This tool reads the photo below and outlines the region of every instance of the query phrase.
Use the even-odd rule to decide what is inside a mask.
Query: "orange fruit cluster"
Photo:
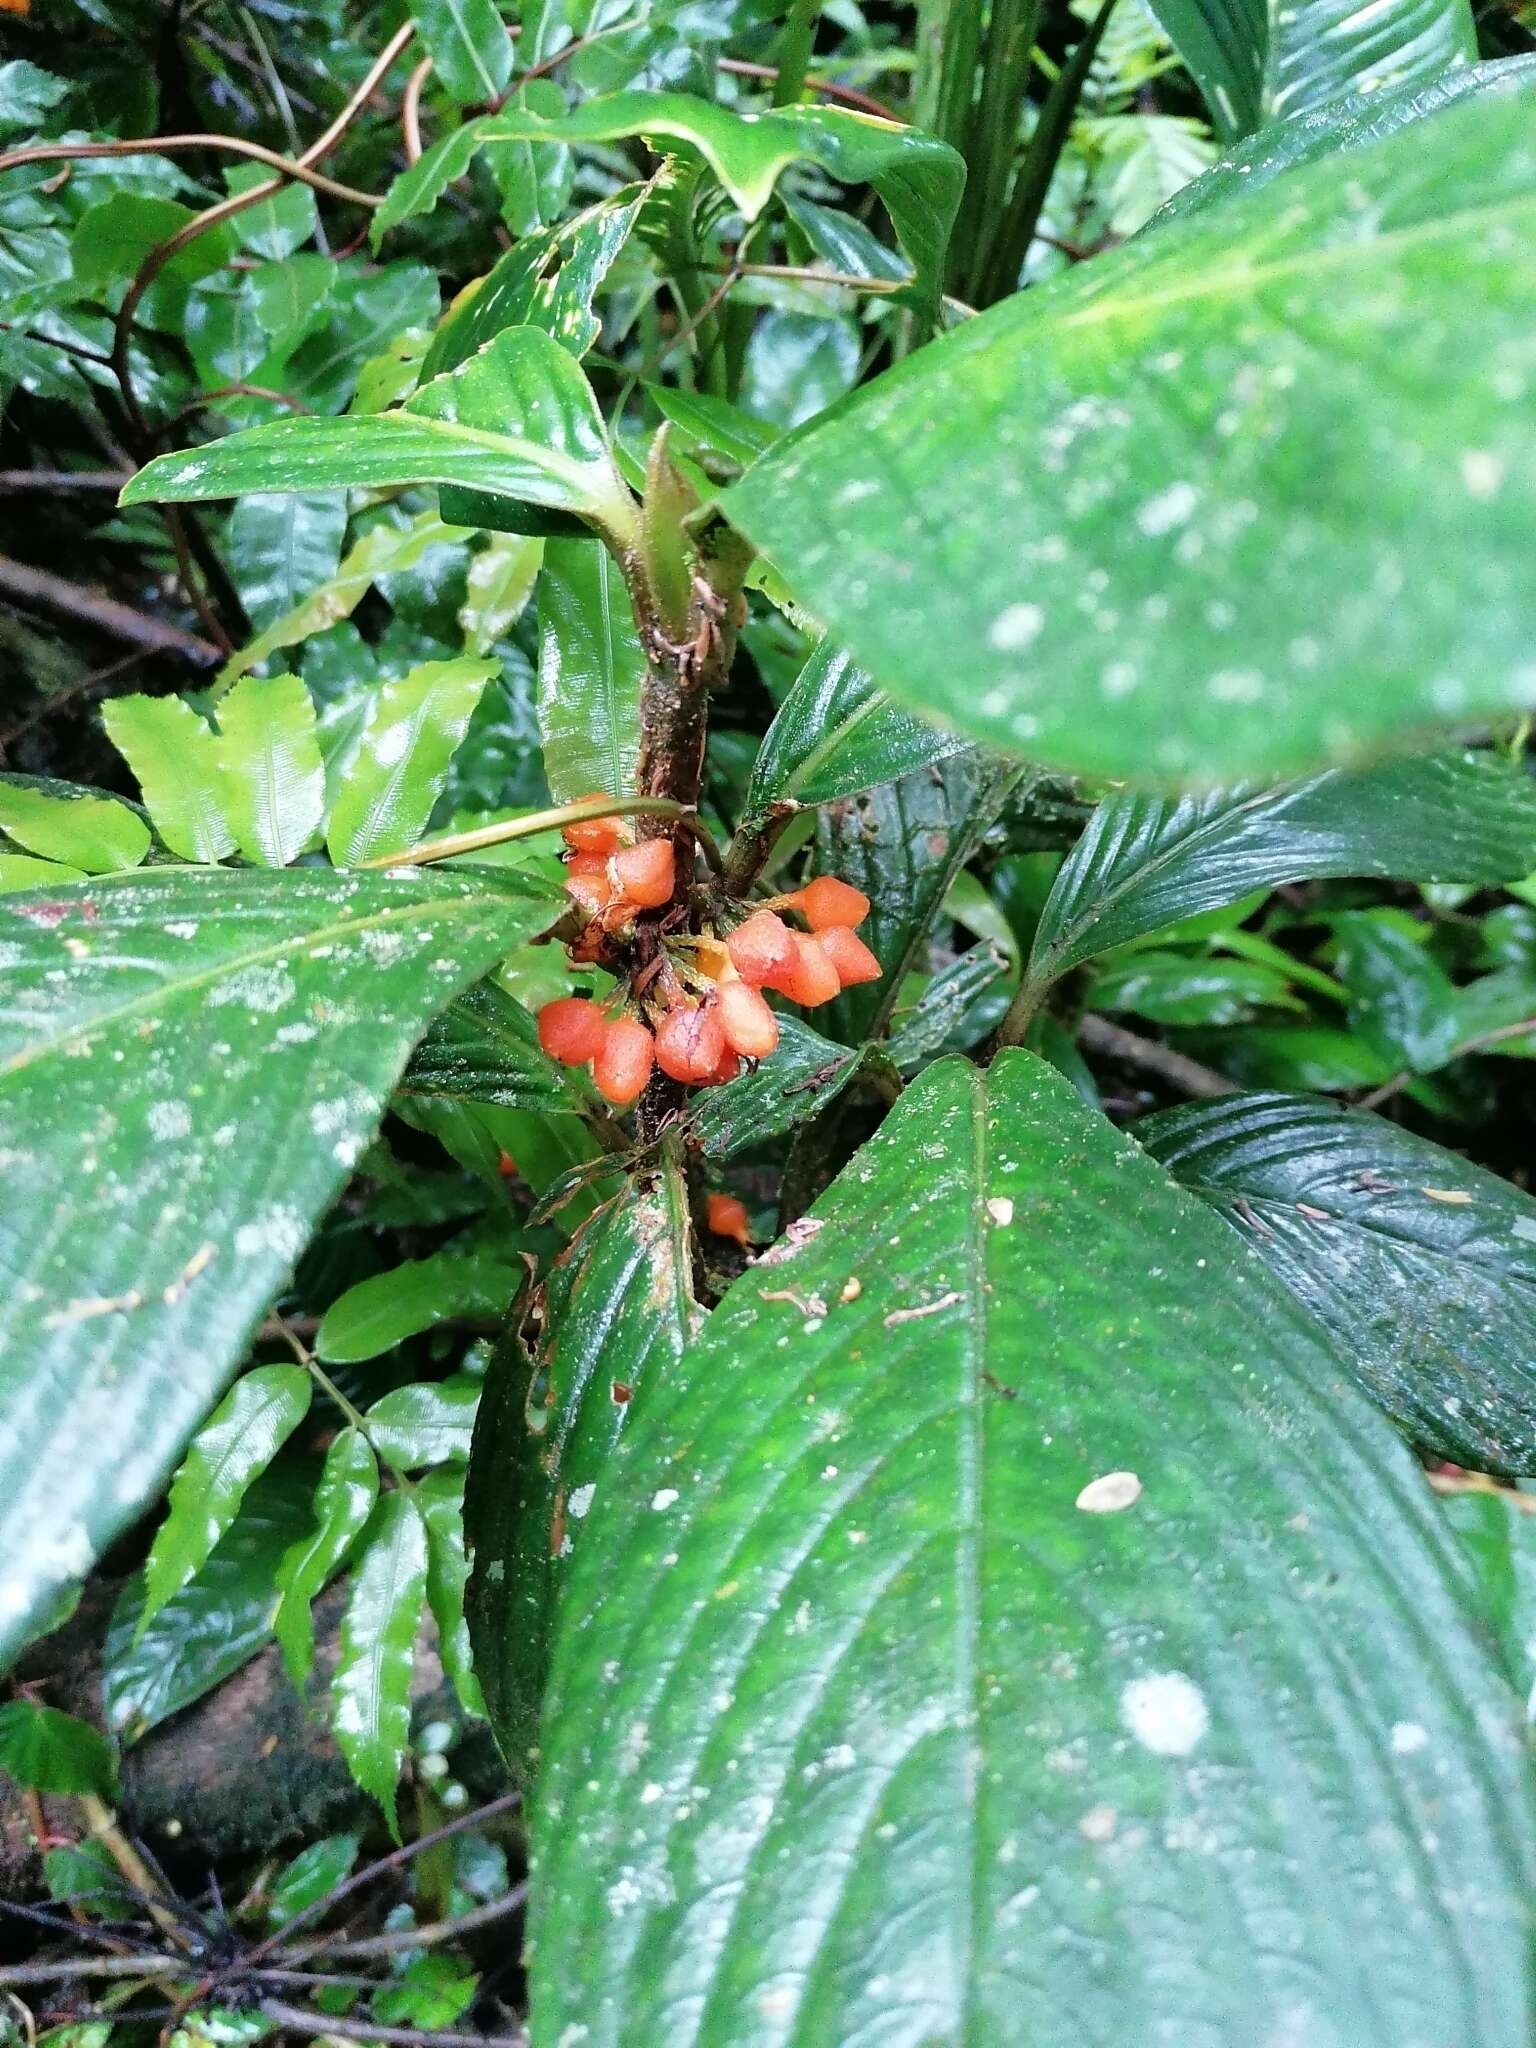
[[[650,1022],[627,1012],[614,1014],[583,996],[558,999],[540,1009],[537,1035],[546,1054],[568,1065],[590,1065],[598,1091],[615,1107],[626,1107],[641,1095],[656,1066],[675,1081],[694,1086],[718,1085],[737,1077],[742,1059],[757,1061],[772,1055],[779,1042],[779,1023],[761,991],[769,989],[806,1008],[831,1000],[841,989],[879,978],[879,961],[853,930],[871,908],[863,892],[826,875],[756,910],[721,941],[711,936],[665,939],[655,995],[644,998]],[[673,845],[662,838],[632,845],[617,818],[603,818],[567,825],[567,887],[591,922],[571,950],[577,959],[594,958],[604,938],[627,927],[641,909],[659,909],[672,900],[675,883]],[[799,932],[777,914],[780,908],[797,911],[809,929]]]

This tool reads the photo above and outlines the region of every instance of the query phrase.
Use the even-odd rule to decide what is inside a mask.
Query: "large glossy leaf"
[[[647,665],[621,572],[607,549],[589,540],[549,541],[538,593],[540,640],[538,711],[546,776],[554,799],[564,802],[597,790],[613,794],[631,790],[639,744],[639,703]]]
[[[1536,476],[1526,458],[1526,401],[1536,370],[1536,123],[1518,95],[1483,96],[1343,159],[1304,166],[1272,185],[1149,235],[968,322],[760,460],[723,502],[809,607],[884,687],[923,714],[1046,763],[1154,782],[1293,774],[1431,726],[1530,705],[1536,696],[1527,625],[1536,604]],[[1480,348],[1469,369],[1463,337],[1474,325]]]
[[[1029,966],[1030,979],[1041,987],[1085,959],[1197,914],[1236,902],[1252,890],[1313,879],[1350,876],[1491,885],[1517,878],[1536,864],[1536,781],[1498,756],[1465,752],[1407,759],[1352,773],[1337,770],[1271,789],[1235,788],[1174,800],[1123,792],[1101,803],[1061,869],[1038,924]]]
[[[575,1560],[541,1734],[543,1767],[534,1817],[533,2042],[549,2048],[579,2025],[587,2048],[654,2038],[676,2048],[870,2042],[893,2048],[1027,2041],[1398,2048],[1409,2041],[1515,2048],[1527,2038],[1530,1804],[1516,1704],[1473,1618],[1471,1583],[1415,1467],[1267,1271],[1032,1054],[1005,1053],[984,1076],[958,1060],[932,1067],[792,1235],[737,1282],[610,1460],[612,1505]]]
[[[1275,123],[1227,151],[1220,161],[1180,190],[1154,218],[1153,228],[1203,209],[1211,203],[1260,186],[1296,167],[1363,147],[1477,93],[1528,90],[1536,76],[1535,54],[1501,61],[1459,66],[1442,73],[1427,84],[1413,84],[1391,90],[1354,93],[1320,110]]]
[[[232,510],[227,531],[227,546],[244,608],[253,628],[266,629],[336,575],[348,517],[345,501],[331,496],[273,495],[254,494],[241,498]],[[308,188],[288,187],[289,194]]]
[[[874,186],[917,273],[916,294],[930,302],[936,298],[945,249],[964,179],[963,161],[954,150],[915,130],[838,108],[795,106],[748,117],[708,101],[674,93],[636,91],[591,100],[554,119],[512,108],[466,123],[434,146],[393,184],[373,222],[375,246],[390,228],[432,206],[487,145],[512,142],[605,143],[640,136],[663,150],[674,145],[703,158],[748,223],[760,217],[785,169],[796,162],[809,161],[840,182]]]
[[[513,1341],[496,1353],[476,1430],[465,1502],[466,1528],[475,1553],[469,1611],[478,1672],[500,1748],[514,1770],[525,1771],[534,1750],[553,1625],[574,1554],[607,1519],[607,1466],[620,1433],[643,1407],[656,1376],[674,1363],[703,1319],[691,1287],[693,1251],[686,1188],[674,1162],[666,1162],[590,1216],[552,1268],[531,1305],[529,1349]]]
[[[629,497],[614,467],[593,395],[573,357],[536,327],[507,329],[464,364],[425,385],[398,411],[342,418],[300,417],[275,421],[187,453],[160,457],[138,473],[122,493],[123,504],[195,501],[266,492],[384,488],[422,482],[457,486],[590,519],[622,537],[634,523]]]
[[[419,841],[446,780],[450,760],[465,735],[486,684],[499,673],[500,663],[463,658],[422,664],[401,678],[386,681],[371,705],[359,747],[343,775],[327,833],[328,849],[339,866],[407,853]]]
[[[968,742],[953,733],[927,725],[896,705],[830,640],[822,640],[811,654],[768,730],[754,764],[744,809],[749,824],[782,809],[816,805],[894,780],[926,764],[963,750]]]
[[[156,1534],[145,1568],[145,1599],[140,1626],[149,1620],[200,1571],[234,1520],[247,1493],[308,1412],[312,1390],[311,1378],[299,1365],[280,1363],[256,1367],[239,1379],[192,1442],[170,1489],[166,1517]]]
[[[248,1335],[360,1152],[426,1018],[551,915],[551,898],[522,878],[479,879],[436,872],[346,877],[319,870],[223,872],[166,867],[0,902],[0,1117],[7,1199],[0,1207],[0,1265],[8,1298],[7,1345],[0,1369],[0,1660],[24,1637],[28,1619],[150,1501],[242,1354]]]
[[[1307,1097],[1263,1092],[1186,1105],[1140,1121],[1136,1134],[1147,1149],[1249,1243],[1326,1330],[1337,1353],[1350,1362],[1362,1384],[1417,1444],[1466,1466],[1500,1472],[1536,1473],[1536,1204],[1507,1181],[1382,1118]]]
[[[1469,64],[1477,55],[1477,40],[1468,0],[1383,0],[1383,4],[1360,8],[1351,0],[1301,0],[1293,7],[1268,7],[1263,0],[1151,0],[1152,10],[1203,92],[1218,133],[1229,139],[1247,135],[1273,121],[1323,108],[1345,96],[1406,84],[1425,86],[1453,66]]]
[[[392,1833],[397,1835],[396,1790],[409,1733],[414,1648],[426,1589],[428,1560],[426,1525],[410,1494],[392,1491],[380,1500],[365,1532],[342,1624],[340,1653],[333,1681],[333,1730],[355,1780],[381,1805]]]

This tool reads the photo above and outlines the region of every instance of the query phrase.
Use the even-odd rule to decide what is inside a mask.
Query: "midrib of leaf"
[[[1271,261],[1229,265],[1225,270],[1198,275],[1185,284],[1131,298],[1106,287],[1092,303],[1076,311],[1057,312],[1053,323],[1063,329],[1110,323],[1171,306],[1249,292],[1264,284],[1300,274],[1309,277],[1340,266],[1357,270],[1377,256],[1389,256],[1408,246],[1447,240],[1466,248],[1505,216],[1536,215],[1536,196],[1521,194],[1505,200],[1406,226],[1382,230],[1363,240],[1330,244]],[[1037,309],[1033,317],[1037,324],[1047,317]]]
[[[361,834],[350,835],[354,839],[361,837],[365,846],[372,847],[376,837],[389,823],[394,806],[411,767],[415,751],[421,740],[428,719],[429,701],[424,699],[410,716],[408,743],[396,762],[391,764],[387,780],[370,803],[365,814]],[[400,857],[404,859],[406,850],[402,850]]]
[[[390,1615],[386,1614],[380,1626],[373,1630],[366,1661],[370,1710],[367,1735],[371,1742],[380,1740],[382,1687],[385,1654],[389,1633]],[[390,1593],[392,1603],[397,1598],[405,1538],[411,1527],[412,1515],[421,1518],[412,1491],[408,1491],[405,1498],[412,1513],[397,1516],[390,1551]]]
[[[436,418],[424,413],[411,412],[402,416],[409,419],[413,427],[424,428],[449,440],[484,447],[492,452],[510,455],[534,470],[547,472],[562,478],[586,506],[598,506],[610,495],[595,489],[592,478],[603,473],[601,464],[578,462],[546,446]],[[457,479],[448,476],[444,481],[455,483]]]
[[[158,984],[156,988],[78,1023],[65,1033],[36,1043],[10,1058],[0,1069],[0,1077],[9,1077],[84,1035],[108,1031],[124,1020],[161,1007],[245,967],[275,961],[293,953],[305,952],[318,942],[333,937],[347,938],[365,930],[454,912],[462,907],[476,907],[483,900],[472,897],[435,897],[429,904],[402,906],[362,918],[314,927],[309,931],[245,953],[226,956],[214,967]],[[142,879],[142,871],[125,871],[125,879]]]
[[[484,88],[483,98],[489,100],[496,96],[497,87],[485,68],[473,38],[464,23],[461,0],[446,0],[450,15],[470,58],[475,72]]]
[[[865,701],[833,728],[786,779],[783,795],[791,797],[810,780],[813,774],[856,732],[860,725],[888,702],[877,689],[872,691]]]

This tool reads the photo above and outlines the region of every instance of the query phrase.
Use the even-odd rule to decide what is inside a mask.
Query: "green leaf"
[[[166,1517],[157,1533],[145,1569],[145,1597],[139,1623],[140,1629],[201,1570],[234,1519],[251,1484],[266,1469],[307,1413],[313,1388],[309,1375],[296,1364],[260,1365],[240,1378],[193,1440],[171,1486]]]
[[[1375,92],[1407,83],[1424,87],[1449,69],[1477,59],[1477,39],[1468,0],[1390,0],[1365,10],[1346,0],[1310,0],[1289,9],[1268,8],[1256,0],[1148,0],[1152,11],[1200,87],[1219,133],[1228,138],[1246,135],[1284,117],[1311,113],[1348,95]]]
[[[694,392],[648,383],[644,389],[664,418],[681,430],[684,446],[713,450],[746,467],[782,437],[780,430],[768,421],[760,420],[730,402],[705,392]]]
[[[275,193],[240,213],[232,224],[242,247],[265,260],[280,261],[302,248],[314,235],[317,217],[314,189],[296,182],[282,185]],[[223,175],[230,193],[241,193],[272,181],[268,168],[253,162],[227,167]]]
[[[887,1050],[893,1064],[902,1069],[914,1068],[945,1047],[983,997],[996,988],[1008,972],[1008,961],[995,940],[986,940],[958,956],[931,979],[918,1004],[892,1032]]]
[[[137,1572],[126,1584],[111,1617],[104,1649],[102,1687],[108,1726],[127,1744],[215,1689],[271,1641],[274,1576],[285,1551],[302,1535],[310,1516],[314,1472],[297,1461],[284,1460],[256,1480],[235,1522],[199,1574],[142,1629],[143,1575]]]
[[[317,741],[314,705],[301,679],[287,674],[265,681],[246,674],[218,703],[224,808],[241,854],[253,862],[270,867],[285,867],[305,850],[320,826],[325,802],[325,774]]]
[[[494,0],[410,0],[410,11],[444,90],[462,106],[493,100],[500,95],[512,76],[512,44]]]
[[[1475,1562],[1489,1624],[1501,1645],[1512,1680],[1526,1698],[1528,1720],[1536,1693],[1536,1521],[1532,1521],[1531,1494],[1489,1489],[1456,1494],[1443,1499],[1443,1508]]]
[[[281,495],[254,493],[239,498],[231,513],[226,535],[229,555],[246,614],[255,628],[264,631],[336,576],[348,517],[345,500],[332,496]],[[309,191],[295,186],[288,191]]]
[[[641,135],[656,148],[679,143],[685,153],[702,157],[747,222],[755,221],[768,205],[781,174],[795,162],[810,161],[841,183],[870,184],[879,193],[916,274],[914,297],[935,304],[947,241],[965,176],[959,154],[915,130],[829,107],[785,107],[749,117],[686,94],[636,91],[591,100],[554,119],[510,108],[468,123],[446,136],[395,181],[373,221],[374,247],[392,227],[429,208],[467,170],[478,150],[497,143],[598,144]]]
[[[0,893],[15,893],[56,888],[67,883],[89,879],[84,871],[75,867],[22,855],[0,853]]]
[[[1227,151],[1220,161],[1177,193],[1158,216],[1159,224],[1199,211],[1214,202],[1263,185],[1301,165],[1364,147],[1465,98],[1487,92],[1515,92],[1528,87],[1536,73],[1536,53],[1495,62],[1459,65],[1427,82],[1387,90],[1359,92],[1331,103],[1326,110],[1272,124]]]
[[[438,329],[423,365],[423,376],[429,379],[464,362],[505,328],[526,325],[541,328],[579,360],[597,340],[602,324],[592,310],[594,298],[630,237],[650,188],[630,185],[557,225],[525,237],[503,255],[491,271],[457,300]]]
[[[390,854],[405,857],[420,839],[446,781],[449,762],[464,736],[485,685],[499,673],[500,663],[463,658],[420,665],[404,677],[385,681],[373,701],[362,739],[341,780],[327,832],[327,847],[337,867],[351,866]]]
[[[0,1383],[0,1664],[26,1634],[28,1621],[149,1503],[245,1351],[247,1338],[361,1151],[427,1017],[552,915],[555,895],[516,875],[339,876],[323,870],[213,872],[164,867],[0,903],[6,1008],[0,1015],[0,1126],[4,1129],[6,1200],[0,1207],[0,1269],[12,1277]]]
[[[962,737],[931,727],[893,704],[833,641],[823,640],[814,649],[770,726],[754,763],[744,808],[747,821],[757,821],[786,806],[799,807],[829,802],[898,778],[931,762],[965,750],[970,743]]]
[[[1454,1055],[1462,1030],[1456,990],[1442,966],[1415,936],[1372,912],[1345,913],[1333,920],[1337,946],[1336,971],[1349,992],[1349,1022],[1365,1043],[1395,1066],[1428,1073],[1447,1063]]]
[[[860,1067],[860,1050],[843,1046],[819,1034],[792,1011],[779,1015],[780,1043],[772,1057],[744,1070],[734,1081],[697,1093],[691,1133],[709,1159],[726,1160],[747,1149],[784,1135],[819,1115],[854,1079]]]
[[[398,1973],[372,1993],[369,2009],[377,2021],[426,2030],[449,2028],[472,2004],[480,1979],[473,1966],[460,1956],[433,1951],[415,1954]]]
[[[528,1009],[488,980],[475,985],[436,1018],[413,1054],[400,1088],[414,1095],[439,1095],[550,1113],[566,1112],[592,1099],[584,1075],[554,1063],[539,1047],[535,1022]]]
[[[311,1843],[278,1873],[267,1892],[266,1907],[269,1926],[279,1928],[322,1899],[345,1880],[355,1866],[360,1847],[359,1837],[353,1834],[337,1834]]]
[[[1038,924],[1028,976],[1040,990],[1086,959],[1196,915],[1239,901],[1252,890],[1315,879],[1350,876],[1489,885],[1515,878],[1528,854],[1536,860],[1536,785],[1521,770],[1492,754],[1465,752],[1411,758],[1352,773],[1333,771],[1276,788],[1220,790],[1174,800],[1123,792],[1101,802],[1061,870]]]
[[[506,1265],[485,1254],[465,1254],[446,1251],[405,1263],[349,1287],[327,1310],[315,1339],[316,1354],[329,1361],[352,1362],[373,1358],[449,1317],[462,1315],[494,1317],[504,1316],[522,1286],[523,1270]]]
[[[471,1568],[465,1546],[463,1519],[465,1475],[461,1470],[443,1469],[428,1473],[418,1484],[416,1498],[428,1531],[427,1600],[438,1631],[438,1649],[441,1663],[465,1712],[484,1719],[486,1707],[476,1671],[466,1614],[466,1591]]]
[[[96,1729],[73,1716],[23,1697],[0,1706],[0,1770],[25,1789],[63,1796],[91,1793],[111,1797],[115,1778],[115,1762],[110,1745]]]
[[[415,1501],[407,1493],[391,1492],[380,1500],[366,1531],[342,1624],[340,1654],[333,1682],[333,1731],[355,1781],[381,1806],[392,1835],[398,1839],[396,1792],[409,1734],[414,1651],[427,1580],[427,1530]]]
[[[605,1523],[609,1460],[620,1435],[649,1397],[654,1379],[672,1367],[703,1319],[692,1292],[693,1250],[686,1189],[674,1164],[666,1162],[588,1218],[548,1273],[532,1303],[529,1324],[539,1334],[532,1352],[508,1343],[492,1359],[465,1495],[466,1526],[475,1553],[469,1612],[477,1667],[493,1729],[508,1764],[520,1774],[531,1764],[553,1628],[575,1553]]]
[[[1528,641],[1536,483],[1522,456],[1522,400],[1536,374],[1536,331],[1521,311],[1536,290],[1536,135],[1518,95],[1473,100],[1339,161],[1317,162],[1211,212],[1160,229],[1003,304],[925,349],[759,461],[722,502],[805,604],[889,692],[923,715],[1047,764],[1150,781],[1293,775],[1438,724],[1528,707],[1536,698]],[[1478,371],[1468,376],[1460,338],[1478,330]],[[1445,576],[1451,554],[1468,575]]]
[[[150,832],[135,811],[115,798],[86,794],[68,796],[15,777],[0,775],[0,831],[35,855],[74,867],[78,874],[94,874],[137,867],[150,847]]]
[[[440,1382],[422,1382],[403,1386],[384,1396],[367,1413],[368,1433],[379,1455],[397,1471],[405,1472],[436,1464],[467,1461],[481,1381],[467,1374],[458,1374]]]
[[[248,646],[231,657],[220,672],[216,686],[220,690],[279,650],[303,642],[350,616],[366,593],[380,577],[412,569],[431,548],[467,537],[461,529],[446,525],[435,513],[425,513],[401,526],[383,525],[374,527],[347,552],[335,574],[281,616],[272,620]],[[301,498],[291,501],[302,504],[315,502]]]
[[[1091,1007],[1110,1012],[1127,1011],[1161,1024],[1173,1026],[1225,1026],[1243,1022],[1263,1006],[1303,1010],[1306,1006],[1291,994],[1287,977],[1270,964],[1153,949],[1136,949],[1106,961],[1092,983]]]
[[[920,770],[853,799],[823,808],[818,819],[815,870],[837,875],[866,893],[873,906],[859,933],[881,963],[882,979],[847,991],[816,1013],[819,1022],[849,1043],[880,1036],[898,1002],[905,974],[926,964],[925,945],[952,883],[969,861],[1019,770],[999,766],[970,752]]]
[[[119,191],[96,203],[82,216],[71,237],[70,258],[75,281],[87,294],[121,296],[116,287],[126,286],[152,248],[189,225],[196,216],[189,207],[153,194]],[[234,250],[236,237],[226,222],[190,240],[168,263],[161,274],[182,287],[225,266]]]
[[[546,546],[544,571],[538,590],[540,645],[538,706],[545,773],[557,803],[598,790],[617,795],[632,789],[639,744],[639,706],[646,664],[622,575],[607,549],[590,541],[552,540]]]
[[[1258,1263],[1032,1054],[1009,1052],[984,1075],[955,1059],[930,1068],[796,1230],[738,1281],[609,1459],[609,1506],[575,1557],[545,1710],[533,1827],[532,2040],[545,2048],[581,2024],[590,2048],[653,2038],[690,2048],[740,2039],[744,2010],[755,2042],[1011,2042],[1026,2011],[1064,2015],[1073,2040],[1231,2044],[1306,2038],[1310,2048],[1395,2048],[1424,2033],[1428,1984],[1439,2037],[1514,2048],[1528,2023],[1529,1793],[1517,1707],[1468,1608],[1472,1586],[1414,1464],[1344,1377],[1317,1330]]]
[[[131,695],[113,698],[102,709],[102,724],[135,775],[156,832],[169,850],[188,862],[217,863],[235,850],[236,842],[219,741],[209,723],[180,698]]]
[[[587,518],[624,540],[633,526],[632,504],[613,464],[593,395],[573,357],[534,327],[507,329],[460,367],[426,384],[398,411],[342,418],[299,417],[270,422],[184,454],[161,456],[141,470],[122,491],[123,505],[217,499],[256,490],[308,492],[430,483],[462,487]]]
[[[1317,1320],[1368,1391],[1417,1445],[1462,1465],[1504,1473],[1536,1470],[1536,1202],[1508,1182],[1383,1118],[1312,1099],[1266,1092],[1186,1105],[1139,1121],[1135,1136],[1181,1183],[1197,1194],[1248,1243]]]
[[[354,1541],[366,1523],[378,1497],[378,1469],[372,1449],[357,1428],[341,1429],[332,1440],[314,1500],[314,1526],[291,1544],[278,1565],[275,1581],[279,1597],[272,1624],[288,1671],[296,1687],[303,1687],[314,1662],[314,1629],[310,1605],[345,1560]]]
[[[466,599],[458,615],[468,651],[483,656],[491,652],[525,610],[543,564],[544,546],[537,538],[497,533],[470,560],[466,577]]]

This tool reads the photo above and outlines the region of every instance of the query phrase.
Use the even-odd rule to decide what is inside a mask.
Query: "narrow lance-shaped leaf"
[[[1266,1269],[1031,1054],[1011,1052],[983,1075],[957,1059],[931,1067],[805,1219],[738,1281],[610,1459],[608,1511],[577,1553],[555,1648],[533,1821],[532,2040],[548,2048],[578,2024],[593,2048],[653,2037],[686,2048],[738,2039],[743,2013],[760,2048],[809,2042],[998,2043],[1019,2040],[1022,2014],[1081,2043],[1305,2040],[1310,2048],[1398,2048],[1413,2039],[1515,2048],[1527,2032],[1532,1809],[1520,1722],[1421,1474]]]
[[[338,1432],[331,1443],[314,1501],[315,1528],[300,1538],[284,1554],[275,1577],[279,1596],[273,1624],[287,1671],[296,1687],[303,1687],[314,1662],[314,1630],[311,1605],[335,1571],[339,1569],[373,1509],[378,1493],[377,1461],[364,1435],[350,1426]]]
[[[1228,138],[1243,136],[1283,118],[1314,112],[1346,96],[1409,84],[1423,87],[1458,65],[1470,64],[1477,57],[1477,39],[1469,0],[1391,0],[1363,9],[1349,0],[1303,0],[1288,8],[1267,7],[1251,0],[1152,0],[1152,11],[1201,88],[1219,133]]]
[[[1101,802],[1060,871],[1037,928],[1028,971],[1041,988],[1083,960],[1195,915],[1236,902],[1252,890],[1331,876],[1490,884],[1516,879],[1536,865],[1536,784],[1520,768],[1491,753],[1462,752],[1412,758],[1354,772],[1333,771],[1272,789],[1227,789],[1173,800],[1124,791]]]
[[[391,1832],[398,1839],[396,1791],[408,1739],[414,1652],[427,1580],[427,1533],[420,1511],[410,1495],[393,1491],[381,1499],[366,1530],[342,1624],[340,1654],[333,1683],[333,1732],[355,1780],[382,1808]]]
[[[235,851],[236,841],[219,740],[209,725],[181,698],[132,695],[112,699],[102,710],[102,724],[137,779],[156,832],[171,851],[187,861],[213,864]]]
[[[1264,1092],[1187,1105],[1139,1121],[1138,1140],[1251,1247],[1320,1323],[1367,1390],[1414,1442],[1430,1452],[1477,1470],[1536,1473],[1536,1204],[1509,1182],[1386,1119],[1311,1098]]]
[[[273,421],[188,453],[158,457],[125,486],[121,503],[183,502],[243,495],[248,490],[312,492],[429,483],[460,487],[580,516],[625,539],[633,527],[632,503],[614,467],[593,395],[576,361],[551,338],[531,326],[506,330],[466,363],[422,387],[399,411],[339,418],[312,416]]]
[[[458,1315],[501,1317],[520,1289],[524,1272],[483,1253],[459,1253],[449,1250],[400,1265],[360,1281],[344,1292],[327,1310],[315,1339],[316,1354],[329,1361],[354,1362],[375,1357],[446,1319]]]
[[[546,545],[544,570],[538,590],[540,641],[538,710],[546,775],[556,802],[599,790],[619,795],[632,789],[639,744],[639,706],[646,665],[622,573],[606,549],[589,541],[552,540]]]
[[[464,1509],[475,1560],[470,1592],[470,1628],[488,1711],[504,1757],[518,1773],[528,1768],[533,1753],[552,1631],[574,1554],[607,1517],[607,1466],[618,1438],[650,1396],[653,1379],[674,1363],[703,1319],[692,1290],[692,1246],[686,1189],[675,1163],[669,1162],[591,1215],[556,1262],[533,1301],[528,1323],[529,1349],[510,1341],[495,1354],[474,1446]]]
[[[36,856],[73,866],[83,873],[100,873],[137,867],[150,847],[150,834],[142,819],[124,802],[92,793],[67,791],[63,786],[0,775],[0,832]]]
[[[337,866],[350,866],[391,854],[403,856],[419,841],[446,780],[449,762],[462,740],[486,684],[499,673],[499,663],[462,658],[423,664],[402,678],[385,681],[373,703],[359,748],[345,771],[333,808],[327,835],[328,850]]]
[[[466,1590],[470,1572],[463,1527],[465,1479],[463,1472],[444,1469],[427,1474],[418,1485],[416,1498],[426,1526],[428,1542],[427,1601],[438,1631],[439,1657],[465,1712],[484,1719],[486,1708],[473,1657],[466,1613]]]
[[[194,1439],[171,1487],[166,1518],[157,1533],[145,1569],[145,1599],[139,1622],[140,1629],[201,1569],[234,1519],[249,1488],[296,1429],[308,1410],[312,1391],[310,1376],[296,1364],[261,1365],[240,1378]]]
[[[225,809],[239,851],[254,863],[283,868],[304,852],[321,822],[325,797],[324,769],[316,737],[314,706],[308,690],[297,676],[279,676],[265,681],[245,675],[218,703]]]
[[[414,1040],[433,1011],[551,917],[555,897],[521,877],[235,872],[160,867],[58,892],[0,900],[0,1124],[4,1130],[6,1201],[0,1205],[0,1265],[8,1301],[7,1342],[0,1373],[0,1663],[24,1637],[28,1622],[155,1496],[186,1440],[216,1399],[262,1313],[366,1143]]]
[[[1525,396],[1536,375],[1536,132],[1519,95],[1477,97],[1336,162],[1328,159],[1142,238],[992,310],[920,352],[758,462],[722,502],[803,602],[894,697],[979,739],[1066,769],[1165,782],[1295,774],[1443,723],[1527,708],[1536,698],[1526,623],[1536,605],[1536,473],[1528,462]],[[1463,337],[1474,326],[1480,346],[1469,369]]]

